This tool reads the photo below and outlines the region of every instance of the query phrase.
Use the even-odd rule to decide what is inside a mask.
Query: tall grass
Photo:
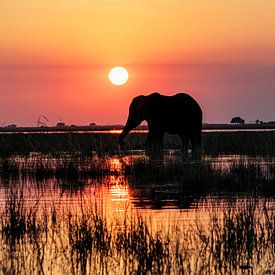
[[[46,154],[50,153],[55,154],[60,152],[90,154],[97,151],[97,154],[117,154],[119,151],[118,142],[118,134],[102,133],[81,133],[41,134],[34,133],[30,134],[0,134],[0,155],[25,154],[32,152],[40,152]],[[275,155],[275,131],[273,132],[221,132],[213,133],[209,132],[203,133],[203,147],[206,154],[218,155],[219,154],[238,154],[261,155]],[[126,140],[125,150],[144,150],[145,148],[147,134],[143,133],[130,133]],[[166,135],[164,139],[164,149],[181,149],[181,142],[178,136],[170,135]]]
[[[2,191],[9,190],[0,202],[0,274],[32,273],[99,274],[234,274],[243,272],[264,273],[274,273],[275,245],[275,210],[264,200],[275,195],[275,171],[272,156],[274,152],[274,132],[266,133],[208,133],[204,135],[204,150],[212,155],[218,155],[225,152],[266,156],[263,158],[248,158],[244,156],[224,164],[222,158],[205,158],[201,161],[188,160],[184,161],[174,158],[161,161],[151,161],[146,158],[124,157],[120,155],[109,157],[117,152],[117,135],[101,134],[8,135],[0,137],[0,180],[3,185]],[[96,202],[84,200],[85,192],[79,192],[78,202],[56,205],[56,195],[52,202],[45,203],[50,198],[45,194],[45,201],[36,199],[29,201],[25,186],[31,182],[35,182],[37,192],[44,192],[49,182],[61,190],[61,197],[67,189],[76,192],[85,190],[87,183],[109,185],[112,177],[130,187],[132,199],[142,207],[150,200],[155,204],[155,208],[162,208],[167,201],[174,201],[181,209],[195,207],[194,201],[200,201],[215,197],[224,197],[229,203],[220,211],[211,210],[208,219],[201,222],[199,216],[192,224],[184,223],[180,219],[172,229],[156,228],[137,211],[132,209],[125,211],[124,217],[110,217],[97,198]],[[144,149],[145,134],[131,134],[126,149]],[[180,149],[180,144],[176,137],[167,136],[165,140],[165,148]],[[232,199],[232,194],[246,195],[246,200]],[[43,152],[48,154],[34,154],[29,152]],[[8,155],[16,152],[21,155]],[[90,152],[97,151],[97,155]]]
[[[274,194],[275,188],[275,182],[273,162],[268,160],[263,164],[261,160],[258,162],[254,160],[247,163],[241,161],[237,161],[229,167],[224,168],[223,165],[215,166],[211,161],[199,162],[192,162],[172,161],[165,163],[161,162],[157,163],[152,162],[145,159],[141,159],[133,162],[125,167],[126,175],[129,179],[129,183],[133,185],[142,187],[150,185],[171,186],[177,187],[186,193],[197,194],[228,192],[234,193],[239,192]]]
[[[268,213],[265,204],[261,205],[261,209],[257,209],[257,203],[254,198],[253,200],[243,204],[237,208],[231,205],[229,205],[227,210],[222,213],[222,217],[221,219],[214,215],[211,217],[209,230],[203,229],[198,226],[197,228],[200,239],[204,245],[204,249],[210,251],[211,259],[218,266],[218,270],[223,270],[222,274],[229,274],[236,273],[237,270],[246,270],[252,272],[258,273],[257,266],[254,266],[255,263],[259,263],[259,259],[267,257],[267,250],[272,254],[268,255],[274,260],[274,251],[275,245],[274,241],[275,235],[274,227],[275,223],[274,213]],[[272,273],[275,271],[273,267],[269,266],[270,263],[266,262],[265,269]],[[266,244],[270,242],[270,247]],[[209,236],[209,232],[211,232],[211,237]]]
[[[57,157],[53,157],[46,155],[39,155],[32,157],[8,157],[0,158],[0,177],[8,179],[11,178],[26,178],[45,179],[49,178],[66,179],[73,179],[92,177],[98,177],[110,175],[118,175],[121,171],[114,169],[112,169],[110,163],[110,158],[103,158],[74,155],[62,155]]]
[[[208,222],[200,222],[199,218],[193,225],[182,226],[166,231],[161,228],[155,229],[137,213],[134,215],[126,212],[124,219],[108,221],[103,211],[96,205],[82,202],[77,211],[69,207],[64,209],[50,208],[44,208],[39,215],[28,208],[21,194],[10,193],[6,200],[5,210],[1,212],[0,221],[1,241],[1,249],[0,253],[1,269],[2,273],[54,273],[59,272],[69,274],[121,273],[128,274],[210,274],[214,273],[227,274],[237,273],[243,270],[250,270],[256,273],[267,272],[274,272],[275,226],[274,210],[268,209],[263,201],[252,198],[240,206],[232,203],[221,212],[215,213],[211,212]]]
[[[174,159],[162,161],[152,161],[143,157],[139,158],[121,157],[105,157],[99,158],[95,156],[90,157],[86,156],[71,156],[69,155],[53,158],[46,155],[40,155],[33,157],[12,157],[0,158],[0,179],[34,179],[38,181],[42,181],[46,179],[53,179],[62,182],[64,188],[85,187],[85,182],[89,179],[102,179],[103,184],[109,176],[122,177],[131,187],[162,186],[165,188],[169,186],[173,189],[186,193],[199,194],[206,194],[218,192],[244,192],[255,193],[274,194],[275,190],[275,172],[272,158],[254,158],[248,158],[232,159],[231,165],[227,163],[221,158],[207,158],[202,161],[183,161],[179,159]],[[113,165],[113,160],[117,161],[118,165]]]

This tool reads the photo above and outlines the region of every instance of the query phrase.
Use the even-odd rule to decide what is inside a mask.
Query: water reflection
[[[60,197],[77,202],[83,196],[100,197],[106,205],[109,201],[126,202],[137,208],[152,209],[169,209],[173,208],[184,209],[197,207],[197,201],[214,191],[200,189],[196,190],[191,188],[202,181],[213,180],[206,177],[224,176],[235,177],[237,181],[246,179],[236,177],[240,175],[247,177],[273,180],[275,173],[273,165],[275,159],[267,159],[236,155],[227,155],[215,157],[205,156],[202,163],[182,162],[180,156],[174,155],[167,155],[163,162],[150,163],[143,153],[123,156],[100,158],[96,156],[83,160],[59,159],[41,155],[33,155],[29,157],[12,157],[9,161],[16,171],[15,178],[12,178],[13,174],[9,175],[9,178],[0,177],[0,202],[5,201],[5,193],[11,188],[17,189],[23,187],[26,200],[32,200],[37,197],[43,201],[55,200]],[[79,169],[74,176],[65,174],[71,169]],[[41,172],[48,173],[50,178],[39,176]],[[207,174],[202,174],[202,179],[197,176],[205,168]],[[56,178],[56,169],[64,177]],[[182,178],[187,177],[191,173],[191,177],[186,179],[187,182],[181,182]],[[29,171],[35,171],[29,177]],[[103,173],[99,173],[102,169]]]
[[[137,188],[132,190],[132,201],[135,207],[139,208],[152,209],[174,209],[172,208],[179,209],[185,209],[194,208],[197,200],[201,196],[191,196],[193,195],[185,196],[177,190],[170,190],[164,189],[160,187],[149,187],[147,188],[143,188],[141,189]]]
[[[56,274],[137,273],[176,274],[209,274],[215,272],[225,274],[247,272],[273,272],[272,265],[274,261],[274,213],[275,209],[274,188],[273,160],[267,159],[242,157],[234,155],[211,158],[206,156],[201,163],[184,163],[172,154],[160,163],[151,163],[142,155],[100,158],[94,155],[89,159],[59,159],[38,155],[25,158],[15,157],[11,162],[14,168],[19,163],[19,172],[3,174],[9,178],[0,177],[0,203],[1,207],[0,226],[0,244],[3,249],[0,251],[1,273],[37,273],[50,272]],[[246,190],[238,193],[223,188],[223,184],[235,188],[239,183],[241,190]],[[252,193],[247,190],[247,183],[257,181],[248,186],[257,187]],[[268,196],[260,188],[262,184],[271,190]],[[28,172],[28,168],[37,169],[35,173]]]

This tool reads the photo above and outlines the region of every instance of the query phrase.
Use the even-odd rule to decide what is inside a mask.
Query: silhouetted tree
[[[245,122],[245,120],[240,117],[234,117],[231,119],[231,123],[244,124]]]

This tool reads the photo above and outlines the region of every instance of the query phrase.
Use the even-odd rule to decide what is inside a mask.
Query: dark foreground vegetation
[[[37,133],[27,134],[19,133],[13,134],[0,134],[0,155],[23,154],[29,154],[29,152],[54,153],[58,153],[62,152],[73,153],[78,152],[90,155],[92,151],[98,154],[115,154],[119,152],[117,141],[118,134],[102,133],[59,133],[43,134]],[[204,153],[209,155],[228,154],[271,155],[275,155],[275,130],[268,132],[209,132],[203,133],[203,141]],[[145,148],[146,137],[147,133],[132,133],[125,139],[126,143],[125,150],[140,150]],[[164,149],[181,149],[180,139],[176,136],[166,135],[164,142]]]
[[[204,157],[200,160],[184,159],[174,154],[180,147],[179,138],[167,135],[164,144],[166,156],[160,161],[153,161],[142,155],[135,155],[133,150],[144,150],[146,134],[136,133],[129,135],[125,150],[118,151],[116,134],[7,134],[0,137],[0,274],[274,274],[275,248],[275,170],[274,166],[275,144],[275,132],[234,132],[230,133],[203,133]],[[100,191],[103,187],[108,188],[124,188],[128,190],[132,201],[122,212],[106,209]],[[178,209],[170,214],[174,222],[166,221],[162,227],[153,223],[154,215],[170,208]],[[150,209],[151,217],[144,213]],[[177,219],[175,213],[182,213]]]
[[[98,205],[81,201],[76,205],[58,208],[53,203],[51,207],[42,207],[38,200],[31,206],[27,205],[23,195],[23,190],[7,192],[5,204],[0,213],[1,250],[0,252],[1,274],[17,274],[44,273],[55,274],[59,273],[74,274],[190,274],[234,274],[243,272],[261,274],[274,274],[275,232],[275,212],[266,210],[267,201],[260,201],[253,197],[246,199],[240,207],[236,201],[232,201],[218,212],[214,210],[210,212],[208,221],[197,219],[196,223],[177,226],[166,231],[159,228],[155,228],[143,219],[139,213],[125,212],[124,218],[110,221]]]
[[[190,160],[182,161],[180,157],[175,157],[161,161],[151,161],[143,156],[134,158],[127,156],[106,157],[74,155],[64,155],[52,157],[45,155],[35,155],[26,157],[4,157],[0,158],[0,176],[3,180],[30,179],[41,181],[47,179],[53,179],[70,183],[72,189],[84,185],[87,179],[105,179],[111,176],[122,178],[132,187],[141,188],[149,186],[159,186],[164,188],[168,185],[175,190],[188,194],[213,194],[223,192],[227,192],[231,193],[242,192],[258,194],[275,195],[275,168],[273,158],[269,158],[237,156],[231,156],[231,162],[227,163],[223,157],[206,158],[200,161],[196,161]],[[118,165],[113,165],[115,160]]]

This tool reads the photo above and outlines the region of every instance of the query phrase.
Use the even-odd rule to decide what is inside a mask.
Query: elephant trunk
[[[120,146],[122,146],[124,145],[124,141],[123,141],[125,137],[129,134],[130,131],[138,126],[141,122],[141,121],[135,118],[133,120],[133,117],[129,117],[126,124],[123,129],[120,135],[119,134],[118,142]]]
[[[118,142],[120,146],[123,146],[124,145],[124,141],[123,141],[124,139],[128,134],[131,130],[131,128],[127,126],[127,123],[126,125],[123,129],[120,135],[119,134]]]

